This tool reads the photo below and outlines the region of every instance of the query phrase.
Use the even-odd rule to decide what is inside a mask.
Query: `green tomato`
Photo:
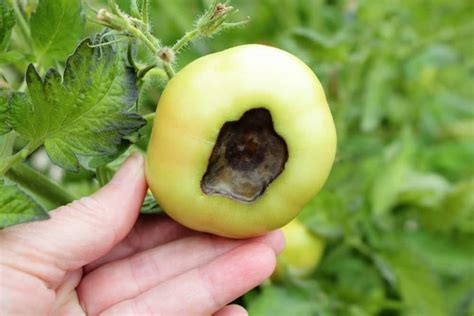
[[[147,154],[146,173],[150,189],[160,205],[168,215],[180,223],[193,229],[233,238],[245,238],[259,235],[282,226],[291,221],[322,187],[328,176],[333,163],[336,149],[336,134],[334,124],[321,84],[311,69],[293,55],[278,49],[261,45],[244,45],[199,58],[185,67],[169,82],[160,99]]]
[[[279,255],[277,259],[277,266],[272,277],[277,279],[281,277],[285,269],[293,275],[300,277],[305,276],[313,272],[319,263],[324,251],[325,245],[325,240],[309,231],[298,219],[295,219],[282,228],[285,237],[286,243],[284,250]]]

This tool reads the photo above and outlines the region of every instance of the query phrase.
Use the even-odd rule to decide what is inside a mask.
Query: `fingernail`
[[[141,176],[144,171],[143,169],[144,163],[144,159],[142,155],[138,153],[134,153],[129,157],[127,159],[113,177],[110,182],[115,184],[128,182],[133,179]]]

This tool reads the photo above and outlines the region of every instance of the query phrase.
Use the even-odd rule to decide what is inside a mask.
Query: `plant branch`
[[[0,177],[6,173],[6,172],[16,164],[26,158],[38,148],[41,144],[39,143],[30,142],[22,149],[16,153],[0,160]]]
[[[29,26],[19,6],[18,1],[14,0],[10,0],[10,3],[13,8],[15,15],[16,19],[18,22],[20,30],[25,40],[31,51],[33,50],[31,34]]]
[[[97,23],[98,23],[138,39],[148,48],[161,66],[169,79],[173,77],[175,73],[173,66],[175,59],[175,55],[193,40],[198,37],[210,37],[221,30],[242,25],[248,21],[244,21],[232,23],[226,23],[227,19],[239,11],[230,5],[228,1],[219,4],[219,0],[213,0],[211,4],[202,16],[196,21],[194,29],[188,32],[170,48],[162,45],[159,39],[151,33],[148,21],[148,0],[142,0],[140,9],[137,0],[132,0],[131,5],[132,17],[122,12],[114,0],[108,0],[109,10],[105,9],[101,9],[96,13]],[[129,61],[131,60],[130,49],[129,45]]]
[[[166,80],[168,79],[166,72],[161,68],[157,68],[157,65],[155,64],[151,64],[149,65],[144,67],[139,70],[138,69],[137,76],[138,79],[143,79],[151,70],[154,75],[158,75],[161,79]]]
[[[175,52],[178,52],[189,44],[195,37],[199,35],[200,32],[198,28],[195,29],[186,33],[185,34],[185,35],[174,44],[172,48]]]
[[[128,43],[127,52],[127,58],[129,63],[131,67],[133,67],[135,71],[139,69],[138,68],[135,62],[133,55],[133,39],[129,39]]]
[[[52,181],[47,177],[34,169],[25,164],[21,163],[14,166],[5,174],[7,178],[23,187],[33,193],[47,200],[56,206],[66,205],[76,199],[76,197],[72,195],[56,183]]]

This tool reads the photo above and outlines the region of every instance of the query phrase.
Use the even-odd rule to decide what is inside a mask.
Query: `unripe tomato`
[[[322,88],[315,74],[302,62],[294,56],[282,50],[262,45],[244,45],[199,58],[185,67],[169,82],[160,99],[149,145],[146,163],[146,173],[149,186],[161,207],[176,221],[193,229],[233,238],[244,238],[259,235],[287,224],[320,189],[326,180],[333,163],[336,147],[336,135],[333,120]]]
[[[285,237],[286,243],[284,250],[279,255],[277,259],[277,266],[273,275],[273,278],[279,278],[282,274],[284,269],[286,269],[292,274],[298,276],[305,276],[313,272],[319,263],[325,247],[325,240],[309,231],[299,220],[295,219],[282,228]]]

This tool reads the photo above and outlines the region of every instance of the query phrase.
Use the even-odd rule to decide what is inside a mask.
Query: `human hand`
[[[275,256],[283,247],[284,242],[281,232],[276,231],[261,237],[245,240],[232,240],[189,230],[165,216],[142,216],[137,220],[147,188],[143,168],[143,157],[136,155],[129,158],[108,185],[89,197],[84,198],[50,212],[50,220],[17,225],[0,231],[0,310],[3,315],[162,315],[247,315],[242,307],[228,304],[269,277],[275,267]]]

